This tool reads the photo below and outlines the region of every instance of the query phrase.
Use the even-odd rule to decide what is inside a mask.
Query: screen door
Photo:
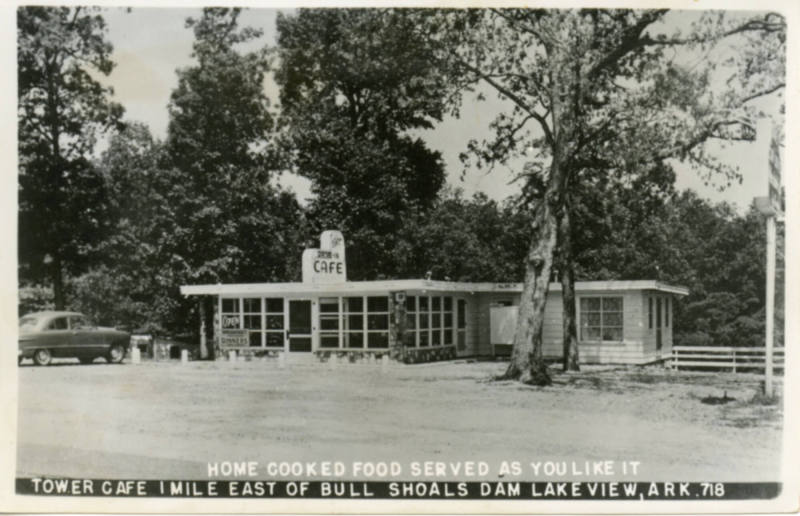
[[[312,349],[312,308],[310,300],[289,300],[289,323],[288,330],[289,352],[310,352]]]

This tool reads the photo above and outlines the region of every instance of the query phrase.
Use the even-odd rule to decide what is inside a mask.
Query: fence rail
[[[672,369],[689,368],[710,368],[731,369],[733,373],[739,370],[764,369],[766,365],[766,352],[764,347],[723,347],[701,346],[674,346],[672,350],[671,365]],[[773,353],[773,369],[778,370],[784,370],[784,348],[774,348]]]

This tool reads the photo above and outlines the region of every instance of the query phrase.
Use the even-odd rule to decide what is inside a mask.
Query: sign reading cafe
[[[320,249],[305,249],[302,256],[302,283],[314,283],[319,284],[342,283],[346,282],[345,244],[342,232],[335,230],[327,230],[322,233],[320,239]]]

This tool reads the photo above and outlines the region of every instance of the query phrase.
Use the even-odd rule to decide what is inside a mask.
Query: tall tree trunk
[[[511,359],[507,370],[500,378],[505,379],[517,379],[524,383],[534,385],[550,385],[551,379],[542,355],[542,334],[544,315],[557,233],[557,221],[553,207],[545,200],[535,214],[534,232],[526,260],[525,280],[520,303]]]
[[[54,302],[56,310],[64,310],[66,305],[65,298],[63,279],[62,262],[60,256],[56,255],[51,264],[52,269],[51,270],[53,286]]]
[[[579,356],[576,321],[574,278],[574,268],[572,244],[571,223],[569,206],[565,206],[559,224],[559,248],[561,260],[561,275],[563,314],[562,319],[563,323],[563,371],[579,371]]]

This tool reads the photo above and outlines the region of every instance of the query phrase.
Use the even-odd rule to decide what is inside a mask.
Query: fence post
[[[737,355],[735,347],[732,352],[733,369],[732,372],[735,373],[737,372],[736,361],[736,357]]]

